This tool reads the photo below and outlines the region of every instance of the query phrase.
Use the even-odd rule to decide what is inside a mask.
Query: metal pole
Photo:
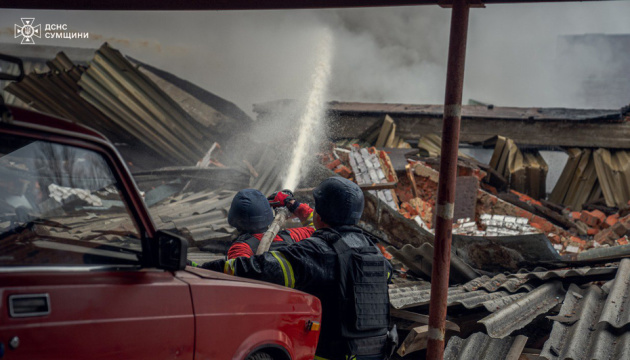
[[[437,217],[436,218],[433,266],[432,270],[427,359],[432,360],[443,360],[444,350],[445,325],[447,310],[447,300],[450,264],[452,232],[452,222],[454,210],[456,175],[457,177],[457,161],[464,73],[467,33],[469,13],[469,5],[467,0],[453,0],[447,73],[443,125],[438,193]]]

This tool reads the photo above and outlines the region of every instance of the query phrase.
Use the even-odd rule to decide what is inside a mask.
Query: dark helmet
[[[266,231],[268,227],[274,219],[274,213],[266,197],[260,191],[253,189],[245,189],[238,192],[233,199],[228,215],[228,223],[240,231],[251,233],[260,233]]]
[[[346,225],[353,225],[357,224],[362,214],[364,207],[364,196],[362,191],[356,183],[341,177],[329,177],[313,190],[313,195],[315,202],[315,210],[320,216],[324,222],[331,226]]]

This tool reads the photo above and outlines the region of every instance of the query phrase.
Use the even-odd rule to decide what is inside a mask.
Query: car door
[[[4,134],[0,131],[0,359],[192,359],[194,350],[194,318],[189,286],[175,277],[172,272],[142,266],[143,247],[148,242],[125,199],[124,190],[110,165],[98,151],[56,142]]]

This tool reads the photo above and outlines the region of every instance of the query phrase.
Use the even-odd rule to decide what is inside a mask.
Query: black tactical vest
[[[251,249],[254,254],[255,254],[260,243],[260,240],[248,233],[241,233],[234,241],[234,243],[242,242],[247,244]],[[278,249],[289,245],[295,242],[291,237],[288,231],[282,229],[278,234],[284,241],[272,241],[270,246],[269,251],[273,251]]]
[[[361,232],[342,232],[340,238],[329,243],[338,255],[339,280],[336,285],[337,299],[337,316],[340,321],[341,339],[344,344],[348,355],[369,355],[384,354],[389,318],[388,278],[386,260],[375,246]],[[323,320],[322,326],[331,326]]]

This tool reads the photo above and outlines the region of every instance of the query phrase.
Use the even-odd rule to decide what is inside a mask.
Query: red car
[[[157,231],[130,174],[114,147],[99,133],[73,123],[26,110],[1,106],[0,147],[0,359],[253,359],[300,360],[313,359],[318,337],[322,306],[316,297],[286,288],[186,266],[187,241],[169,232]]]

